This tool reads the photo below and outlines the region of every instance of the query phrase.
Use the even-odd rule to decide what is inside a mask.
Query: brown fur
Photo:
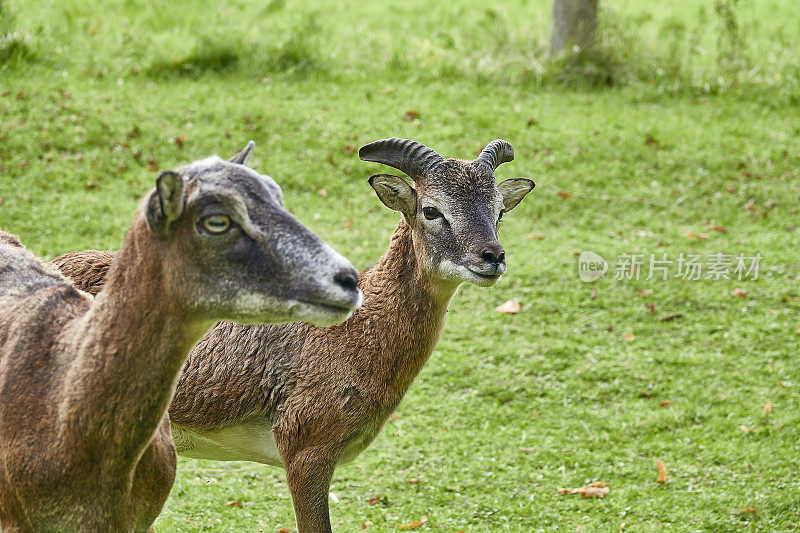
[[[0,246],[0,303],[0,466],[0,518],[4,531],[146,530],[157,515],[170,489],[175,468],[175,454],[166,425],[154,440],[186,353],[209,322],[192,320],[178,309],[159,301],[162,293],[158,244],[146,228],[141,213],[107,276],[108,291],[96,299],[82,292],[50,266],[44,265],[24,248]],[[8,290],[7,284],[16,284],[17,290]]]
[[[222,447],[210,455],[199,455],[194,443],[175,438],[179,454],[227,460],[252,460],[285,466],[300,533],[329,532],[328,489],[336,465],[351,460],[371,443],[432,353],[444,326],[448,303],[461,281],[442,278],[431,268],[430,247],[443,247],[435,252],[472,254],[487,242],[496,242],[496,221],[502,198],[494,187],[493,174],[483,165],[472,168],[467,161],[446,160],[452,172],[419,184],[413,197],[438,194],[464,221],[461,234],[430,237],[415,205],[395,229],[389,248],[376,266],[360,273],[359,284],[364,296],[363,307],[340,325],[323,328],[301,323],[278,325],[243,326],[227,322],[218,323],[189,355],[169,411],[174,432],[193,432],[213,441],[220,430],[240,427],[253,432],[247,424],[260,423],[268,430],[252,437],[267,441],[273,434],[280,458],[277,464],[255,453]],[[80,286],[84,280],[79,271],[101,268],[102,258],[83,255],[55,259],[58,264],[71,263],[70,272]],[[481,224],[481,233],[469,230]]]
[[[101,282],[106,288],[94,297],[80,290],[52,266],[39,261],[11,235],[0,231],[0,523],[4,532],[147,531],[163,505],[174,480],[176,458],[167,412],[186,354],[210,327],[221,318],[255,323],[305,319],[327,324],[345,319],[360,300],[353,266],[295,219],[284,207],[280,190],[273,181],[242,165],[253,143],[230,162],[214,157],[159,175],[156,188],[143,201],[120,251],[71,255],[80,262],[86,287],[94,293]],[[206,224],[208,218],[227,221],[225,229]],[[67,260],[54,262],[72,274]]]

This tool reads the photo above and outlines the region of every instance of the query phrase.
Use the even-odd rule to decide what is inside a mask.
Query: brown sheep
[[[263,326],[244,326],[220,322],[191,352],[169,411],[177,450],[184,456],[223,460],[249,460],[284,467],[293,500],[298,528],[301,533],[329,532],[328,492],[335,465],[353,460],[373,440],[431,354],[442,332],[450,299],[463,280],[483,286],[493,285],[506,270],[503,250],[497,239],[498,222],[503,213],[512,210],[535,186],[530,179],[510,179],[495,185],[494,169],[501,163],[513,160],[513,147],[505,141],[492,141],[474,162],[444,158],[430,148],[411,140],[389,139],[369,144],[360,150],[360,158],[393,166],[408,174],[415,182],[415,187],[398,177],[377,174],[369,179],[383,204],[404,214],[379,264],[361,273],[359,285],[364,293],[364,306],[343,324],[322,328],[303,323]],[[70,253],[53,261],[81,285],[88,286],[101,274],[109,252]]]
[[[224,319],[253,323],[303,319],[329,324],[346,318],[360,302],[355,271],[348,262],[297,221],[284,207],[279,187],[242,164],[252,148],[251,144],[230,162],[214,157],[159,175],[157,185],[140,204],[122,248],[109,260],[105,291],[94,297],[82,291],[53,267],[38,260],[14,236],[0,231],[0,524],[4,533],[26,531],[146,531],[163,505],[173,482],[176,458],[166,415],[186,354],[216,321]]]

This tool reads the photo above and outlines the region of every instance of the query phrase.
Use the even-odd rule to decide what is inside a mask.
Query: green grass
[[[624,522],[628,531],[790,531],[800,522],[799,444],[800,251],[800,6],[789,0],[735,3],[743,45],[734,50],[711,1],[605,2],[601,47],[583,56],[546,63],[548,3],[516,0],[489,8],[477,0],[396,3],[275,0],[269,3],[188,1],[177,7],[141,0],[65,1],[3,3],[0,31],[0,224],[44,257],[82,248],[114,248],[121,242],[137,202],[153,184],[156,172],[216,152],[230,157],[251,138],[257,142],[253,165],[281,183],[290,209],[361,268],[377,261],[399,217],[381,205],[365,181],[378,166],[361,163],[350,147],[390,135],[416,138],[448,156],[472,157],[492,138],[512,141],[518,158],[498,170],[498,177],[532,176],[538,187],[503,223],[501,238],[509,257],[509,275],[492,290],[466,286],[455,296],[442,340],[401,406],[371,447],[334,476],[332,514],[335,530],[393,531],[425,514],[429,531],[468,531],[617,531]],[[271,531],[294,526],[288,491],[281,470],[253,464],[185,460],[156,531]],[[758,281],[579,281],[575,250],[592,250],[611,260],[623,253],[760,253],[763,257]],[[597,480],[609,481],[612,490],[604,500],[585,500],[555,492]],[[526,305],[517,316],[498,315],[493,307],[514,297]],[[655,460],[666,462],[670,478],[666,485],[655,482]],[[688,240],[688,233],[709,235],[707,240]],[[771,416],[762,411],[767,400],[775,405]],[[366,501],[378,493],[382,502],[372,507]]]

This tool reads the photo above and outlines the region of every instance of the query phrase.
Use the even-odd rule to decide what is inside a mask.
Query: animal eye
[[[210,215],[205,217],[201,220],[201,224],[204,229],[210,233],[217,234],[221,234],[227,231],[231,225],[231,221],[229,217],[225,215]]]
[[[433,220],[438,218],[443,217],[442,213],[437,209],[433,207],[426,207],[422,209],[424,215],[427,220]]]

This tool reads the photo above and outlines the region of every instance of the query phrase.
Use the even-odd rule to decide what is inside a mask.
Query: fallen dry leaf
[[[590,498],[592,497],[600,499],[606,496],[610,490],[608,482],[595,482],[589,485],[577,488],[557,488],[558,492],[565,494],[580,494],[585,498]]]
[[[709,230],[711,230],[715,231],[719,233],[726,233],[728,229],[723,226],[715,225],[713,225],[708,227]]]
[[[420,114],[418,111],[412,110],[410,110],[405,113],[404,118],[405,120],[410,121],[414,120],[419,118]]]
[[[708,235],[701,233],[695,234],[695,233],[691,231],[687,233],[686,238],[691,241],[703,240],[707,240],[708,239]]]
[[[407,483],[412,484],[417,484],[422,482],[422,480],[418,478],[411,478],[407,480]]]
[[[277,533],[291,533],[291,529],[287,527],[283,527],[279,529],[278,528]]]
[[[380,94],[390,94],[394,92],[394,88],[390,87],[388,87],[380,91]]]
[[[525,454],[530,454],[534,452],[535,450],[536,449],[529,447],[525,447],[527,448],[520,448],[520,451]]]
[[[525,238],[531,240],[537,240],[539,241],[544,240],[544,237],[540,235],[531,234],[527,234]]]
[[[771,414],[772,410],[772,403],[771,401],[767,401],[763,408],[765,415],[767,415]]]
[[[346,145],[341,151],[345,154],[350,155],[356,152],[356,147],[353,145]]]
[[[182,149],[187,137],[185,133],[183,134],[178,136],[173,139],[173,140],[178,147]]]
[[[657,476],[656,481],[660,483],[664,483],[668,480],[666,464],[661,460],[657,460],[656,463],[657,472]]]
[[[158,170],[158,165],[155,159],[153,158],[149,158],[147,164],[147,170],[154,171]]]
[[[647,136],[645,140],[645,144],[647,145],[651,145],[658,144],[658,140],[656,139],[652,136]]]
[[[672,405],[673,402],[669,399],[665,399],[660,402],[660,406],[664,407],[667,406]]]
[[[675,319],[683,317],[683,315],[679,313],[675,313],[667,315],[660,317],[659,316],[659,321],[665,322],[666,321],[671,321]]]
[[[756,510],[755,508],[749,507],[742,507],[739,509],[743,512],[748,513],[755,514]]]
[[[627,341],[629,342],[635,339],[635,335],[633,334],[629,334],[624,337],[625,341]]]
[[[373,506],[377,504],[381,499],[382,498],[381,495],[375,495],[375,496],[369,499],[368,502],[370,506]]]
[[[242,508],[242,505],[240,501],[238,500],[232,500],[234,501],[229,501],[225,504],[228,506],[233,506],[237,507]]]
[[[643,398],[647,398],[651,396],[651,392],[649,391],[643,391],[639,393],[639,397]]]
[[[736,187],[732,185],[728,185],[727,187],[726,185],[726,191],[729,193],[735,193],[737,189],[736,188]]]
[[[746,298],[746,293],[743,289],[739,288],[737,288],[732,291],[732,296],[740,298]]]
[[[651,289],[643,289],[639,288],[637,290],[640,295],[651,295],[653,294],[653,290]]]
[[[412,529],[422,527],[428,519],[427,516],[422,516],[419,521],[415,521],[408,524],[403,525],[399,526],[399,529],[402,530]]]
[[[522,308],[522,304],[517,300],[509,300],[496,308],[496,312],[503,314],[516,314],[520,312]]]
[[[652,313],[656,312],[656,308],[655,304],[651,303],[645,305],[646,309],[647,309]]]
[[[572,192],[560,191],[557,194],[559,198],[564,199],[570,198],[572,196]]]
[[[799,336],[800,334],[800,328],[796,328],[798,329],[795,329],[795,334],[796,332]],[[2,203],[1,201],[0,203]]]

